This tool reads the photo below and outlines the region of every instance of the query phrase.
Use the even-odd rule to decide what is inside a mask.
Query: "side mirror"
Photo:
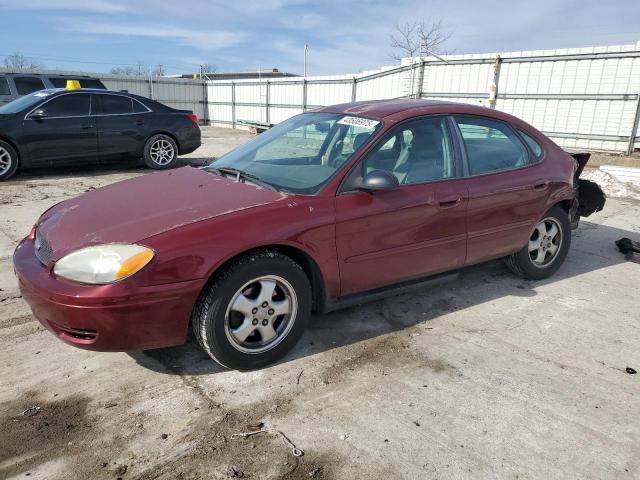
[[[393,190],[399,188],[399,183],[397,177],[388,171],[378,170],[374,170],[365,176],[361,181],[358,189],[369,192],[384,191]]]
[[[40,119],[44,118],[48,116],[45,110],[43,109],[37,109],[30,114],[29,117],[35,119]]]

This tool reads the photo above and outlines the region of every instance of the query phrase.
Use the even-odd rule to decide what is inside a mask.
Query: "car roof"
[[[490,109],[478,106],[445,101],[418,99],[393,99],[385,100],[365,101],[346,103],[324,107],[313,111],[318,112],[338,113],[365,116],[380,119],[400,113],[405,113],[409,116],[411,116],[412,111],[419,110],[423,113],[426,109],[429,113],[447,113],[454,111],[457,113],[464,113],[486,115],[496,117],[495,110]]]

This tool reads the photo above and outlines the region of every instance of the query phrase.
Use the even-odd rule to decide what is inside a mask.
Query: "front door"
[[[346,295],[446,271],[463,265],[466,254],[466,217],[467,201],[466,180],[460,177],[446,117],[431,116],[414,119],[400,124],[383,137],[349,177],[363,176],[374,170],[388,170],[398,178],[400,186],[394,190],[371,193],[350,189],[348,180],[345,189],[336,199],[336,235],[341,281],[341,295]],[[389,151],[396,152],[394,162],[389,159]]]
[[[72,163],[81,159],[87,161],[95,161],[97,154],[97,137],[95,125],[95,119],[91,111],[91,95],[87,93],[69,93],[54,98],[38,107],[26,117],[23,123],[23,143],[27,145],[31,164],[36,165]]]

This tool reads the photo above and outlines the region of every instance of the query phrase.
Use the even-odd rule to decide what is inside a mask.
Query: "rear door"
[[[450,136],[447,118],[443,116],[431,116],[411,120],[400,124],[383,137],[349,176],[347,184],[356,176],[362,176],[374,170],[387,170],[398,178],[400,186],[395,190],[370,193],[348,189],[336,197],[336,236],[341,278],[341,294],[346,295],[453,269],[464,264],[466,249],[466,217],[467,201],[466,182],[457,166],[457,154]],[[393,147],[400,138],[405,144],[400,150]],[[392,161],[390,151],[395,153]]]
[[[73,163],[81,159],[85,161],[95,161],[97,152],[97,137],[95,125],[95,119],[92,113],[92,94],[78,92],[65,94],[55,97],[32,110],[25,118],[23,124],[23,144],[28,146],[30,159],[32,164],[52,164]],[[32,113],[39,110],[43,112],[44,116],[37,118]]]
[[[133,98],[124,95],[100,93],[93,95],[99,98],[99,113],[97,117],[98,143],[100,161],[106,161],[127,156],[141,156],[144,144],[150,133],[149,131],[148,110]]]
[[[468,169],[468,230],[467,265],[513,253],[525,245],[549,195],[549,179],[545,178],[542,166],[514,130],[505,122],[484,117],[470,116],[454,116],[465,151]]]

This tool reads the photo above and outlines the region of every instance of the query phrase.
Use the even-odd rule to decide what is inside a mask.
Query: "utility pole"
[[[308,46],[306,43],[304,46],[304,51],[303,70],[303,77],[307,78],[307,60],[308,50]]]

